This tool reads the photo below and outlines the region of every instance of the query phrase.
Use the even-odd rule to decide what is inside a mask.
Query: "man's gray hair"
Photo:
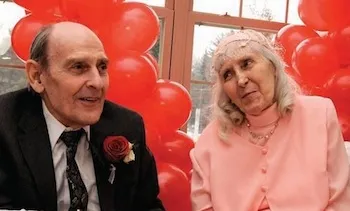
[[[50,25],[43,26],[34,38],[30,47],[30,52],[29,59],[36,61],[40,66],[41,70],[46,71],[47,71],[49,66],[48,51],[48,47],[49,37],[54,26],[50,24]],[[39,94],[35,92],[32,87],[28,83],[28,90],[35,95]]]
[[[29,58],[39,63],[40,67],[44,70],[48,70],[47,69],[49,65],[48,56],[48,46],[49,36],[51,33],[53,26],[54,25],[47,25],[43,27],[42,27],[35,37],[31,45],[30,50],[30,54]]]

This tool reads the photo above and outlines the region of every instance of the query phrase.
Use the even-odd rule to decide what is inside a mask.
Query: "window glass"
[[[191,79],[194,80],[206,81],[210,81],[210,74],[209,74],[211,63],[211,58],[216,46],[223,37],[231,33],[235,29],[229,28],[216,27],[201,25],[196,25],[195,27],[194,34],[193,51],[192,68]]]
[[[217,1],[211,0],[194,0],[193,9],[195,11],[208,13],[224,15],[226,13],[231,16],[239,16],[239,14],[240,0],[215,0]]]
[[[280,22],[285,22],[286,8],[286,0],[243,0],[242,17],[255,19]]]
[[[25,73],[23,69],[15,69],[0,67],[0,94],[3,94],[8,92],[13,91],[26,87],[27,84],[26,79]]]
[[[289,9],[287,22],[291,24],[301,25],[305,25],[304,24],[300,18],[299,19],[298,10],[298,4],[299,0],[289,0]]]
[[[0,65],[2,64],[9,65],[24,66],[24,64],[16,55],[13,51],[11,47],[11,34],[12,30],[15,25],[21,18],[25,16],[25,12],[23,8],[12,2],[0,2]]]
[[[187,123],[187,134],[189,135],[196,141],[198,137],[209,122],[209,109],[211,97],[211,85],[209,84],[196,84],[192,83],[191,85],[190,92],[192,100],[192,111],[191,116],[188,122]]]
[[[165,0],[125,0],[125,2],[137,2],[144,3],[151,6],[155,6],[164,7],[165,5]]]

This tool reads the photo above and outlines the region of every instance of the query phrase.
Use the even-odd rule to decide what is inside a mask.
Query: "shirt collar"
[[[61,123],[51,114],[46,105],[44,101],[42,100],[43,113],[46,121],[48,132],[50,140],[51,147],[52,151],[59,138],[64,131],[71,131],[74,129],[65,126]],[[87,141],[91,140],[90,139],[90,125],[83,127],[87,135]]]

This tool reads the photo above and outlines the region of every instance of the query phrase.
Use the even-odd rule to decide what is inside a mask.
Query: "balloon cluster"
[[[350,1],[346,0],[299,0],[298,9],[299,16],[306,26],[296,25],[288,25],[280,29],[276,36],[276,42],[282,45],[285,50],[284,55],[285,62],[289,65],[287,72],[291,74],[301,86],[304,91],[310,94],[331,98],[335,104],[342,127],[343,135],[346,140],[350,141],[350,52],[350,14],[348,10],[350,7]]]
[[[86,25],[96,33],[100,38],[110,59],[109,73],[110,79],[110,87],[106,97],[110,100],[134,110],[141,114],[145,122],[146,140],[157,161],[159,181],[161,191],[160,197],[168,211],[190,210],[189,191],[190,193],[189,180],[191,165],[189,158],[189,152],[194,146],[193,140],[186,134],[179,130],[189,119],[192,105],[189,93],[181,84],[168,80],[158,80],[158,64],[154,57],[147,52],[154,46],[159,34],[159,23],[158,18],[154,11],[145,4],[120,0],[14,0],[15,3],[25,8],[28,12],[27,16],[18,21],[12,32],[11,42],[14,51],[23,61],[28,58],[30,44],[38,31],[43,25],[64,21],[73,21]]]

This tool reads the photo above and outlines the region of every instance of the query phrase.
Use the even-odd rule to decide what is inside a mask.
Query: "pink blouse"
[[[277,128],[267,143],[263,146],[256,145],[248,141],[249,135],[246,125],[238,133],[232,133],[228,144],[220,140],[217,135],[218,125],[216,121],[210,123],[203,132],[190,154],[193,165],[191,188],[191,195],[193,211],[256,211],[260,210],[285,211],[350,211],[350,200],[349,165],[341,133],[333,103],[329,99],[318,97],[298,96],[292,114],[279,120]],[[275,104],[258,117],[247,116],[255,132],[269,131],[278,117]]]

